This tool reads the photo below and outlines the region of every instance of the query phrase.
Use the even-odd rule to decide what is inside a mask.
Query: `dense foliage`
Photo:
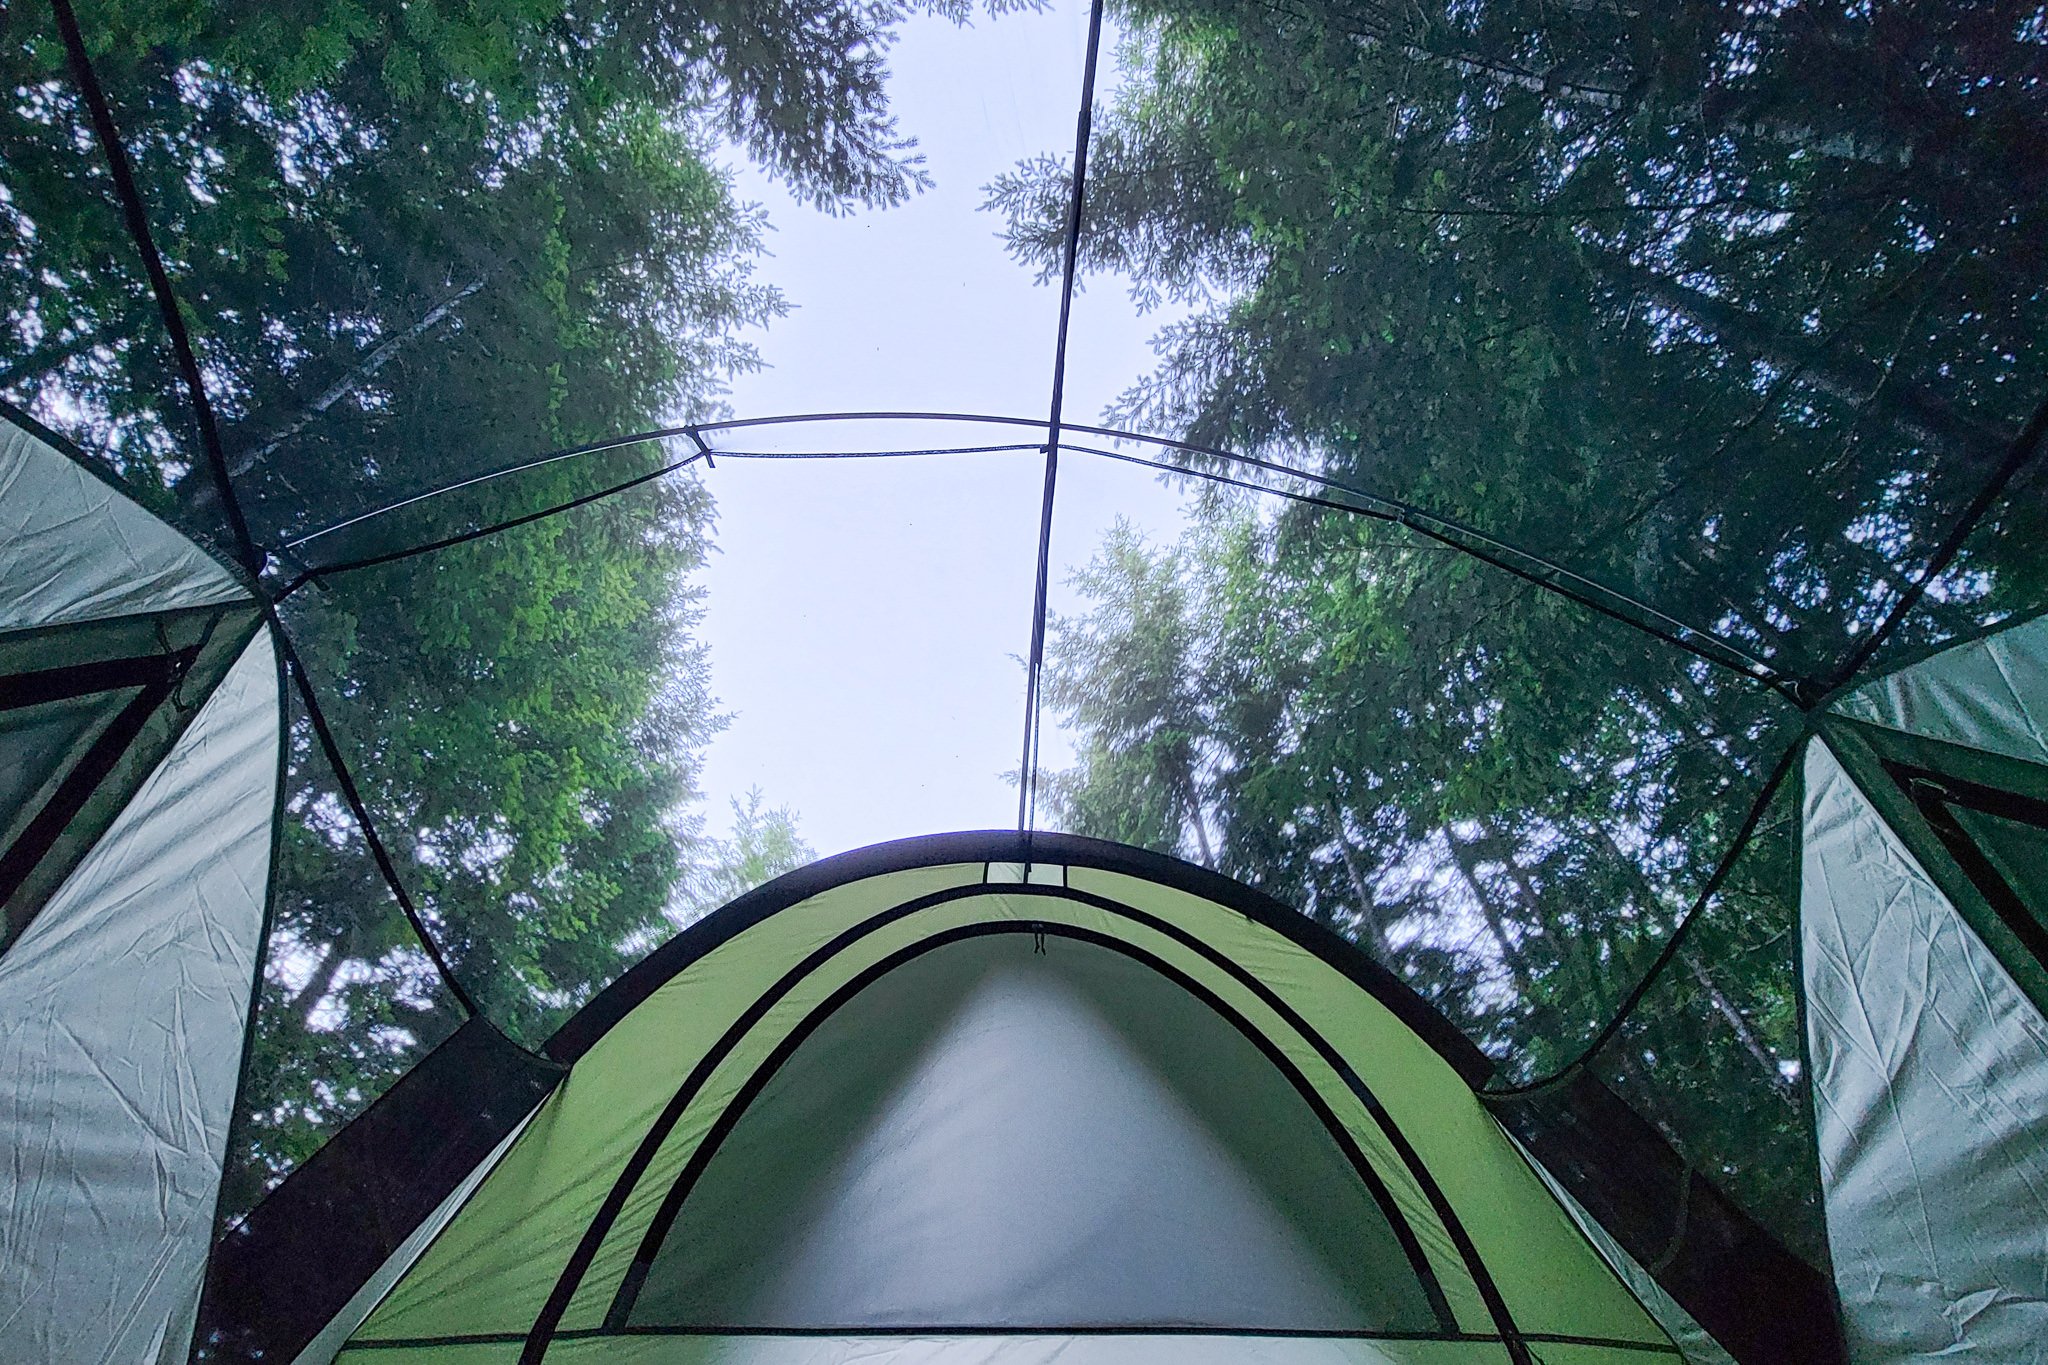
[[[81,7],[88,42],[198,350],[236,490],[265,549],[420,490],[547,450],[710,411],[728,374],[754,361],[743,334],[783,306],[752,274],[762,226],[716,161],[740,146],[819,209],[895,204],[924,176],[885,108],[885,52],[910,3],[827,0],[570,5],[556,1],[319,0],[305,4],[111,0]],[[691,809],[701,748],[718,726],[689,585],[713,527],[710,500],[695,483],[668,481],[517,532],[323,582],[290,599],[284,616],[407,883],[469,989],[498,1023],[532,1043],[708,892],[808,858],[785,813],[746,807],[731,841],[706,840]],[[106,462],[163,512],[220,542],[225,522],[153,302],[49,10],[37,4],[9,11],[0,134],[6,153],[0,281],[5,394]],[[296,712],[274,931],[229,1210],[309,1152],[462,1018],[389,897],[304,719]],[[358,552],[532,509],[586,489],[591,473],[549,467],[354,536],[272,560],[284,576],[343,542]],[[598,466],[609,477],[659,458],[644,448]],[[958,2],[914,6],[964,18]]]
[[[1192,308],[1115,417],[1203,444],[1259,451],[1434,510],[1596,579],[1635,616],[1715,634],[1760,672],[1713,664],[1394,525],[1211,494],[1176,544],[1117,531],[1075,582],[1089,609],[1054,623],[1046,697],[1080,744],[1050,795],[1068,827],[1186,854],[1268,889],[1364,941],[1520,1078],[1568,1063],[1616,1012],[1730,849],[1813,701],[1846,676],[1988,482],[2041,395],[2048,21],[2038,3],[1608,3],[1122,0],[1128,80],[1096,121],[1083,263]],[[280,580],[301,568],[531,511],[663,459],[654,445],[531,471],[283,552],[287,541],[503,462],[708,411],[782,300],[753,275],[763,223],[734,197],[714,151],[738,145],[822,210],[898,202],[923,175],[883,101],[883,56],[909,0],[653,3],[105,0],[83,17],[200,355],[231,474]],[[787,813],[743,802],[729,840],[707,839],[693,807],[700,750],[720,723],[693,626],[714,510],[694,482],[670,480],[438,554],[319,580],[290,598],[285,617],[400,868],[463,981],[510,1032],[533,1042],[675,921],[808,856]],[[47,14],[9,11],[0,256],[0,390],[116,470],[166,514],[218,541],[224,524],[149,292]],[[230,1207],[243,1206],[462,1018],[401,919],[298,713],[269,960]],[[1792,969],[1791,790],[1780,788],[1708,913],[1592,1067],[1808,1254],[1819,1256]],[[2025,481],[1989,513],[1877,661],[2044,602],[2043,488]],[[1051,158],[992,187],[1019,257],[1055,272],[1068,184]]]
[[[1836,682],[2000,465],[2040,394],[2048,316],[2039,246],[2048,223],[2048,27],[2038,4],[1371,4],[1361,0],[1128,0],[1125,85],[1097,116],[1083,261],[1194,310],[1160,337],[1162,364],[1119,403],[1123,424],[1287,460],[1425,506],[1560,562],[1668,619],[1717,634],[1779,675],[1778,687],[1699,659],[1399,528],[1299,505],[1279,513],[1212,496],[1181,543],[1155,546],[1120,530],[1074,583],[1090,607],[1054,628],[1047,698],[1078,736],[1080,764],[1051,780],[1068,826],[1196,856],[1301,905],[1364,941],[1458,1020],[1516,1078],[1566,1064],[1616,1011],[1726,851],[1813,700]],[[1793,983],[1791,793],[1782,792],[1692,938],[1594,1068],[1808,1254],[1820,1255]],[[1879,658],[2043,601],[2039,486],[2004,499]],[[1068,173],[1050,159],[1020,167],[991,190],[1021,258],[1055,268]]]

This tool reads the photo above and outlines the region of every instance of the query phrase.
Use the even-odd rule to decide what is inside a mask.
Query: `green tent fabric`
[[[1938,655],[1861,685],[1835,704],[1835,712],[1895,730],[2036,763],[2048,763],[2048,715],[2043,715],[2043,680],[2048,678],[2048,619],[2037,619],[1997,628],[1981,638],[1944,649]]]
[[[0,599],[0,630],[12,631],[249,601],[250,593],[232,571],[24,425],[10,419],[0,423],[0,529],[7,546],[5,597]]]
[[[1674,1351],[1449,1064],[1355,977],[1275,927],[1199,893],[1082,863],[1034,862],[1028,884],[1014,865],[934,861],[915,844],[868,855],[902,870],[849,878],[763,916],[755,907],[776,901],[774,885],[705,922],[723,940],[655,983],[630,976],[613,990],[643,995],[585,1053],[452,1221],[343,1348],[339,1359],[431,1359],[492,1344],[503,1359],[518,1359],[541,1319],[564,1344],[594,1340],[614,1320],[620,1341],[660,1333],[619,1304],[624,1283],[640,1298],[663,1264],[644,1250],[680,1176],[714,1152],[703,1179],[715,1180],[717,1139],[746,1140],[747,1101],[784,1066],[801,1067],[805,1035],[834,1009],[889,990],[893,973],[928,973],[914,997],[930,1002],[946,975],[930,966],[989,935],[1011,971],[1048,976],[1054,963],[1108,950],[1136,975],[1232,1020],[1256,1046],[1234,1059],[1217,1050],[1180,1078],[1234,1063],[1256,1082],[1263,1067],[1285,1068],[1368,1173],[1412,1245],[1413,1268],[1387,1237],[1367,1275],[1426,1276],[1444,1319],[1430,1323],[1418,1293],[1388,1321],[1360,1320],[1319,1334],[1315,1317],[1262,1322],[1259,1304],[1240,1305],[1248,1321],[1197,1323],[1271,1359],[1395,1359],[1407,1339],[1469,1341],[1471,1359],[1502,1359],[1502,1335],[1561,1344],[1584,1339],[1589,1354]],[[1166,1359],[1201,1346],[1169,1340],[1191,1307],[1150,1312],[1135,1289],[1134,1318],[1120,1322],[1101,1304],[1076,1323],[1003,1321],[996,1314],[1027,1305],[978,1301],[984,1320],[893,1323],[878,1339],[857,1321],[738,1323],[680,1328],[679,1339],[761,1337],[743,1358],[776,1359],[777,1328],[800,1334],[787,1359],[859,1359],[899,1336],[981,1342],[960,1358],[1047,1358],[1068,1349],[1115,1359]],[[1115,1145],[1069,1133],[1066,1148],[991,1181],[1024,1180],[1035,1204],[1132,1198],[1158,1212],[1158,1201],[1088,1167],[1113,1161]],[[931,1207],[912,1228],[861,1228],[878,1258],[954,1233],[947,1220],[977,1214],[972,1165],[957,1208]],[[940,1111],[987,1097],[993,1076],[942,1065],[916,1105]],[[1011,1219],[995,1218],[957,1250],[1000,1262]],[[1164,1180],[1197,1227],[1218,1182]],[[1162,1337],[1149,1345],[1077,1345],[1063,1326]],[[943,1132],[921,1135],[931,1162],[971,1162],[987,1142],[949,1147]],[[1038,1296],[1040,1276],[998,1263],[979,1282]],[[1108,1264],[1144,1259],[1121,1220],[1106,1231]],[[859,1206],[877,1220],[916,1191],[877,1190]],[[905,1294],[863,1300],[880,1312],[932,1283],[931,1269],[908,1275]],[[1200,1251],[1188,1245],[1168,1279],[1193,1278]],[[1072,1048],[1049,1064],[1083,1066],[1085,1048]],[[682,1200],[676,1235],[690,1232],[690,1199]],[[1048,839],[1047,859],[1063,857],[1071,841]],[[819,1124],[864,1121],[827,1112],[810,1115]],[[754,1275],[783,1271],[764,1250]],[[875,1171],[876,1156],[832,1169]],[[1024,1135],[1028,1148],[1059,1140],[1045,1132]],[[1234,1147],[1275,1160],[1273,1145]],[[942,1166],[925,1179],[952,1190]],[[1100,999],[1129,999],[1130,981]],[[1042,1046],[1027,1028],[1017,1047]]]
[[[2022,1360],[2042,1340],[2048,1173],[2041,1136],[2048,1119],[2048,1030],[2041,1013],[2044,865],[2038,857],[2048,779],[2041,721],[2048,696],[2048,620],[2034,619],[1953,648],[1855,690],[1833,708],[1860,723],[1825,729],[1806,754],[1802,911],[1807,1011],[1831,1249],[1852,1346],[1872,1356],[1916,1358],[1964,1349]]]

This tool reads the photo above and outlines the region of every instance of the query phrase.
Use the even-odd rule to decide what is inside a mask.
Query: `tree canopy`
[[[1079,259],[1191,314],[1160,333],[1160,363],[1109,416],[1188,441],[1187,467],[1211,473],[1229,448],[1430,512],[1394,522],[1208,490],[1170,543],[1119,526],[1072,582],[1085,609],[1052,621],[1044,695],[1079,755],[1045,782],[1058,824],[1191,857],[1274,893],[1365,943],[1496,1057],[1503,1087],[1582,1061],[1811,1259],[1822,1257],[1798,1019],[1787,758],[1815,705],[1857,671],[2048,603],[2041,477],[2013,458],[2041,400],[2048,25],[2038,4],[1615,4],[1118,0],[1127,78],[1096,116]],[[915,10],[962,19],[966,0],[692,0],[688,3],[108,0],[84,27],[218,425],[202,430],[62,41],[40,8],[7,29],[0,390],[202,539],[229,540],[215,453],[260,544],[305,681],[423,923],[487,1018],[531,1046],[671,926],[810,856],[791,814],[751,795],[714,839],[697,807],[701,753],[723,722],[697,629],[716,508],[687,477],[592,496],[691,453],[683,436],[611,444],[623,434],[711,416],[786,300],[758,274],[765,220],[737,198],[723,159],[748,155],[820,212],[900,203],[925,177],[884,96],[891,34]],[[293,716],[273,925],[227,1209],[243,1208],[466,1017],[396,902],[303,698]],[[1020,261],[1059,273],[1073,186],[1052,155],[1000,176],[988,193]]]
[[[525,456],[716,412],[726,378],[757,361],[748,334],[786,306],[755,274],[764,220],[735,196],[726,160],[749,155],[819,211],[895,205],[925,183],[921,161],[888,112],[883,80],[893,31],[914,9],[967,18],[961,0],[567,5],[376,0],[287,5],[142,0],[92,6],[81,27],[199,359],[234,488],[260,543],[275,546]],[[732,840],[707,839],[694,785],[703,747],[718,728],[691,581],[713,534],[713,504],[695,482],[668,480],[511,533],[317,582],[286,600],[282,617],[404,883],[468,991],[497,1024],[531,1045],[713,889],[772,875],[809,856],[786,813],[747,806]],[[5,256],[0,261],[5,395],[105,464],[168,516],[228,549],[220,500],[145,274],[49,10],[13,11],[4,44]],[[301,708],[294,719],[274,929],[226,1212],[242,1209],[464,1017],[393,901]],[[547,467],[353,528],[272,562],[278,575],[525,514],[663,461],[644,444],[576,467]]]
[[[2000,472],[2040,393],[2048,320],[2040,270],[2048,35],[2033,5],[1300,5],[1259,0],[1134,0],[1120,5],[1128,79],[1097,114],[1081,252],[1086,267],[1127,276],[1141,304],[1173,299],[1193,314],[1160,333],[1161,364],[1111,414],[1121,425],[1280,460],[1438,513],[1599,585],[1627,616],[1714,636],[1759,666],[1721,666],[1402,528],[1298,504],[1277,512],[1211,492],[1177,544],[1150,544],[1121,528],[1073,581],[1087,608],[1053,625],[1046,698],[1077,737],[1078,766],[1046,778],[1065,827],[1171,849],[1275,892],[1364,942],[1445,1009],[1518,1080],[1549,1075],[1600,1036],[1752,822],[1755,831],[1704,914],[1592,1068],[1811,1258],[1822,1253],[1795,995],[1790,790],[1763,797],[1810,704],[1845,677]],[[1890,656],[2042,604],[2039,488],[2002,498],[1883,646]],[[1020,166],[990,187],[1016,255],[1051,275],[1059,258],[1070,177],[1056,155]]]

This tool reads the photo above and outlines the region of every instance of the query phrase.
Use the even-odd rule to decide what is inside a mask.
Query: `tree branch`
[[[235,457],[230,466],[231,476],[243,477],[377,373],[403,349],[429,332],[450,316],[462,302],[481,291],[488,277],[480,275],[420,316],[413,324],[379,342],[332,384],[304,406],[294,420],[252,448]]]

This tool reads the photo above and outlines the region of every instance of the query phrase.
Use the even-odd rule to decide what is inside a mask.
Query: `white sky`
[[[819,854],[936,830],[1014,826],[1023,693],[1043,457],[1031,452],[879,461],[723,462],[704,476],[719,502],[718,551],[705,576],[714,688],[733,723],[710,747],[704,783],[714,830],[726,828],[726,799],[758,785],[770,804],[790,806]],[[1046,12],[979,20],[969,29],[930,19],[912,21],[891,56],[893,104],[904,131],[918,138],[936,187],[897,210],[832,219],[800,206],[750,167],[739,172],[742,196],[765,204],[775,228],[763,272],[797,307],[757,339],[770,368],[738,381],[730,402],[737,416],[848,410],[940,410],[1045,417],[1058,295],[1004,253],[997,216],[979,211],[984,185],[1023,157],[1071,151],[1084,51],[1087,7],[1067,0]],[[1053,608],[1073,602],[1060,586],[1065,568],[1086,561],[1118,514],[1170,539],[1182,500],[1146,471],[1083,456],[1063,458],[1055,518]],[[1163,318],[1139,316],[1123,290],[1103,280],[1075,301],[1066,416],[1086,422],[1153,363],[1148,341]],[[1028,430],[877,425],[732,433],[719,443],[734,449],[922,446],[1029,441]],[[1114,37],[1105,33],[1098,99],[1115,88]],[[1065,764],[1069,750],[1049,731],[1041,755],[1047,767]]]

